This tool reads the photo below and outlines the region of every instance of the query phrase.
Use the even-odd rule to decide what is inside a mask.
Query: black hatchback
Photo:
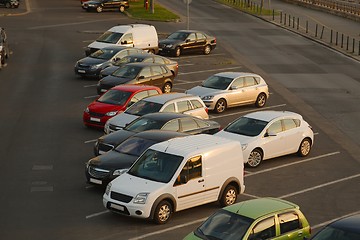
[[[171,92],[174,76],[167,66],[163,64],[140,62],[138,63],[130,63],[123,66],[116,70],[112,74],[105,77],[100,80],[97,85],[97,90],[98,94],[102,94],[112,87],[123,84],[134,84],[151,85],[156,86],[162,89],[163,93],[167,93]]]
[[[125,140],[119,145],[114,149],[104,154],[91,159],[86,163],[85,172],[86,178],[89,183],[101,185],[106,186],[110,181],[114,179],[131,166],[134,161],[149,147],[157,143],[161,142],[166,141],[173,138],[187,136],[188,134],[170,131],[156,130],[150,130],[148,131],[140,132],[130,137]]]
[[[82,8],[87,11],[95,11],[99,13],[104,11],[105,10],[116,10],[124,13],[125,9],[129,8],[129,1],[127,0],[91,0],[82,3]]]

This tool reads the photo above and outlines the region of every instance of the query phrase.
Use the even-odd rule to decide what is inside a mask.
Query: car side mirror
[[[186,175],[180,175],[180,183],[182,184],[186,184],[188,181],[188,179]]]
[[[144,79],[146,77],[142,76],[140,76],[139,75],[138,80]]]
[[[236,86],[232,86],[231,85],[230,90],[235,90],[239,88]]]
[[[272,136],[276,136],[278,135],[274,132],[270,131],[271,132],[266,132],[265,136],[267,137]]]
[[[186,39],[185,41],[186,43],[190,42],[190,39]]]

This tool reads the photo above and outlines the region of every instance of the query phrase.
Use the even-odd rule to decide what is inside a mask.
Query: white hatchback
[[[301,156],[306,156],[310,153],[314,140],[314,135],[311,127],[299,114],[287,111],[259,111],[245,115],[237,119],[215,135],[234,140],[240,141],[243,150],[244,160],[247,165],[251,167],[256,167],[264,160],[294,153],[297,153]]]
[[[199,97],[190,94],[180,93],[168,93],[166,94],[162,94],[155,96],[151,96],[143,99],[137,102],[130,107],[125,111],[109,119],[106,123],[104,129],[105,133],[108,134],[121,129],[125,127],[129,123],[139,117],[149,113],[160,112],[175,112],[187,114],[196,117],[203,119],[209,119],[208,110],[203,101]]]

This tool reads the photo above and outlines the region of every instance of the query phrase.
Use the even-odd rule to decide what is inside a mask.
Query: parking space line
[[[351,214],[344,215],[340,217],[332,219],[328,221],[318,224],[314,226],[311,226],[311,229],[316,229],[324,226],[329,224],[330,223],[343,218],[348,217],[352,215],[359,214],[360,212],[360,211],[356,211],[358,212],[349,213]]]
[[[183,75],[195,74],[200,73],[210,72],[219,71],[230,70],[234,69],[243,68],[242,66],[239,66],[235,67],[227,68],[217,69],[213,69],[198,71],[189,72],[185,73],[178,73],[178,76]]]
[[[82,87],[86,88],[91,87],[96,87],[98,85],[96,84],[93,84],[89,85],[85,85]]]
[[[242,114],[246,113],[259,111],[258,107],[257,109],[250,110],[237,112],[236,113],[224,114],[223,114],[219,116],[209,116],[209,119],[214,119],[230,116],[235,115]],[[274,108],[283,107],[287,105],[285,104],[279,104],[281,105],[277,105],[260,108],[263,110],[264,109],[270,109]]]
[[[281,165],[276,167],[266,169],[256,172],[249,173],[243,177],[247,177],[268,172],[282,168],[283,168],[294,165],[310,161],[320,159],[326,157],[335,155],[341,153],[338,151],[330,153],[329,153],[306,159],[303,160],[290,163]]]
[[[89,96],[83,98],[85,99],[96,98],[100,96],[98,95],[92,95],[94,96]]]
[[[343,178],[337,180],[322,184],[309,188],[299,191],[285,195],[278,197],[281,198],[285,198],[289,197],[303,193],[310,191],[327,186],[341,182],[349,180],[355,178],[360,177],[360,173],[358,174]]]
[[[144,239],[144,238],[160,234],[165,232],[172,231],[179,228],[183,228],[183,227],[199,223],[204,221],[208,218],[206,217],[207,218],[198,219],[194,221],[182,224],[176,226],[161,230],[153,232],[136,237],[128,239],[129,240],[133,240]]]
[[[85,144],[90,143],[96,142],[98,140],[96,139],[92,139],[94,140],[89,140],[84,142]]]
[[[105,211],[100,212],[89,215],[85,217],[87,219],[101,215],[106,213],[111,212],[109,210],[105,210]]]
[[[219,56],[223,56],[227,54],[221,53],[217,53],[219,54],[203,55],[197,55],[189,56],[173,57],[169,57],[170,59],[177,60],[182,59],[197,58],[204,57]]]

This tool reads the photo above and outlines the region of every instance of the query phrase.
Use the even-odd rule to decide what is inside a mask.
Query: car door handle
[[[200,179],[199,181],[198,179],[198,183],[204,182],[204,179]]]

